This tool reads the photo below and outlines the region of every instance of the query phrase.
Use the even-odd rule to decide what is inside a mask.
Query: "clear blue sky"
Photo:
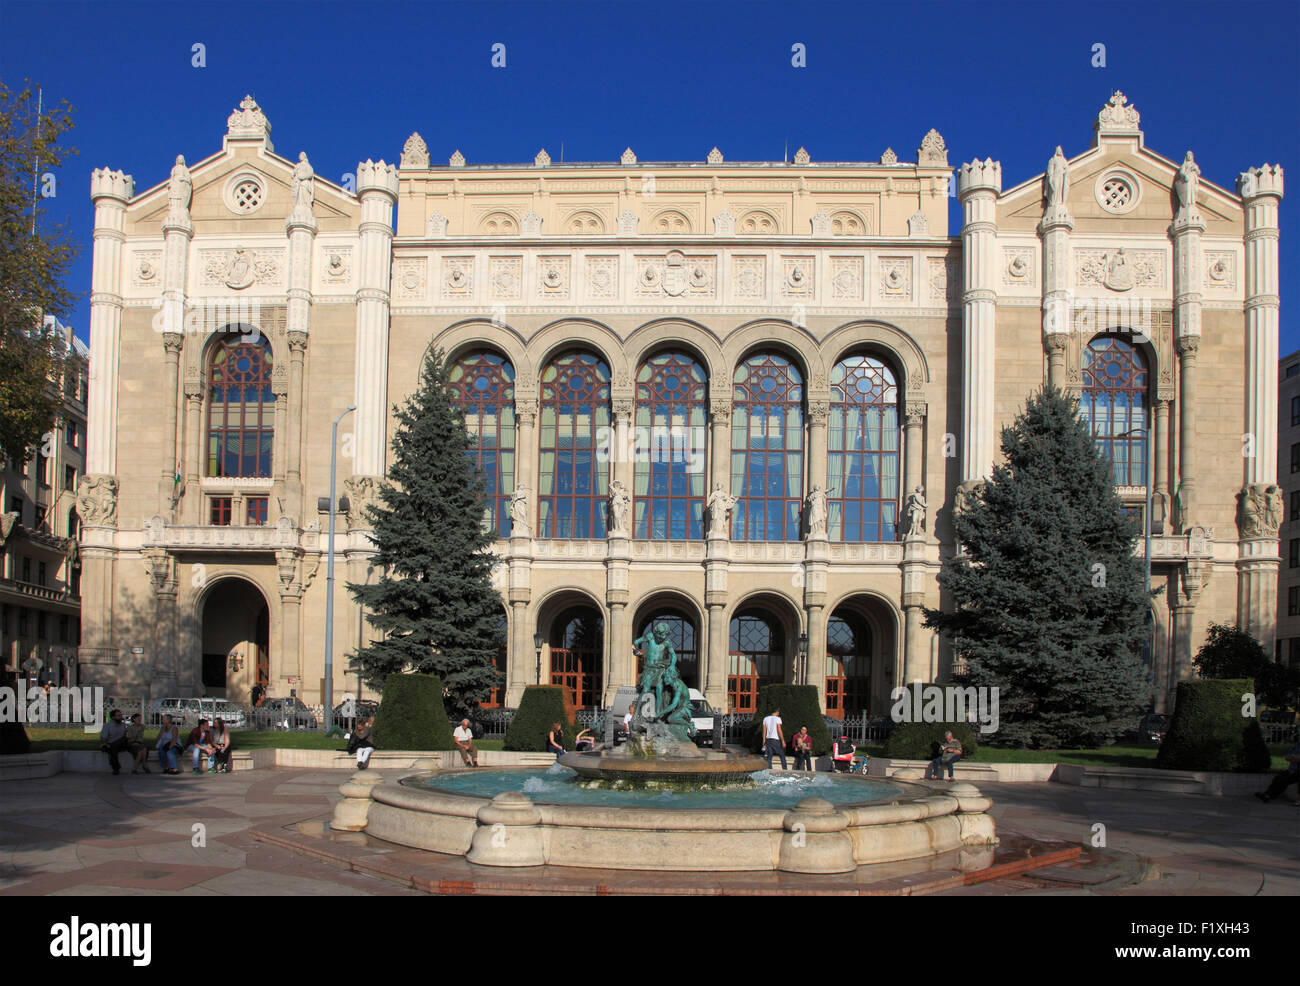
[[[1041,171],[1058,142],[1071,157],[1087,148],[1095,113],[1117,87],[1140,109],[1148,147],[1176,160],[1192,148],[1207,180],[1231,189],[1240,170],[1269,161],[1286,167],[1290,193],[1282,204],[1282,354],[1300,348],[1300,331],[1292,315],[1300,295],[1300,2],[986,3],[765,2],[761,0],[450,2],[74,2],[0,0],[0,77],[13,89],[27,77],[75,107],[78,156],[63,168],[51,215],[68,217],[84,243],[72,285],[84,294],[71,322],[86,337],[91,227],[88,174],[95,166],[122,168],[144,189],[165,179],[177,152],[194,162],[219,149],[226,118],[246,91],[254,94],[272,122],[275,149],[289,158],[306,149],[318,173],[336,179],[367,156],[396,161],[407,134],[419,129],[436,161],[460,147],[470,162],[529,162],[541,146],[572,161],[613,160],[630,144],[642,160],[701,160],[716,143],[729,160],[775,160],[805,144],[815,160],[876,160],[887,145],[907,160],[932,125],[944,135],[953,164],[988,155],[1002,160],[1005,188]],[[491,68],[491,46],[506,44],[506,69]],[[806,45],[807,68],[790,65],[794,43]],[[206,45],[206,68],[191,67],[194,43]],[[1096,43],[1106,45],[1106,68],[1091,66]]]

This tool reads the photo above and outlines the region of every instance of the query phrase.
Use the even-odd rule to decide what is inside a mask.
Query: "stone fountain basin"
[[[612,751],[600,751],[587,753],[569,752],[558,757],[559,764],[574,770],[582,777],[610,781],[651,782],[656,781],[695,784],[711,784],[743,781],[751,774],[768,767],[764,757],[701,751],[690,757],[646,758],[627,754],[625,746]]]
[[[805,873],[844,873],[866,864],[924,858],[964,847],[996,842],[990,800],[968,783],[950,783],[937,790],[918,784],[900,783],[903,795],[890,803],[834,805],[822,798],[806,798],[791,808],[721,808],[597,806],[535,803],[522,791],[508,791],[491,798],[446,792],[427,786],[431,779],[465,771],[418,772],[371,786],[364,830],[376,839],[411,847],[463,856],[475,864],[511,867],[546,865],[609,869],[695,871],[783,871]]]

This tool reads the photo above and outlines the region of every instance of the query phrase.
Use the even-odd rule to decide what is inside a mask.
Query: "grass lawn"
[[[1154,768],[1158,747],[1154,745],[1113,745],[1099,749],[1053,750],[1036,750],[1014,749],[980,746],[970,763],[1064,763],[1088,766],[1139,767]],[[1268,747],[1272,756],[1271,770],[1280,771],[1287,766],[1284,756],[1291,746],[1287,744],[1273,744]],[[884,746],[858,747],[869,756],[884,757]]]
[[[345,750],[346,741],[338,737],[326,737],[320,733],[303,731],[242,731],[232,731],[233,746],[236,750],[267,749],[290,749]],[[63,729],[28,727],[27,732],[34,753],[58,750],[99,750],[100,743],[97,734],[88,734],[79,729]],[[477,740],[477,747],[482,750],[502,750],[503,740]],[[158,730],[145,730],[145,739],[151,749],[157,741]]]

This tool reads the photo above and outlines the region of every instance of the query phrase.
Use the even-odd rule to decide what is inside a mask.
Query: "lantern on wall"
[[[244,661],[243,656],[237,652],[230,655],[228,663],[229,670],[233,673],[238,673],[244,668]]]

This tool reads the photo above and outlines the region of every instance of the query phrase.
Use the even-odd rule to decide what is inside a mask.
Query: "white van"
[[[175,723],[189,727],[195,726],[199,718],[206,718],[210,724],[217,718],[222,718],[228,728],[239,729],[245,727],[245,715],[241,708],[222,698],[204,697],[202,698],[164,698],[151,701],[148,707],[150,721],[163,715],[169,715]]]
[[[712,745],[713,738],[714,716],[722,714],[711,706],[698,689],[690,688],[689,693],[692,710],[692,720],[696,730],[695,742],[699,745]]]

